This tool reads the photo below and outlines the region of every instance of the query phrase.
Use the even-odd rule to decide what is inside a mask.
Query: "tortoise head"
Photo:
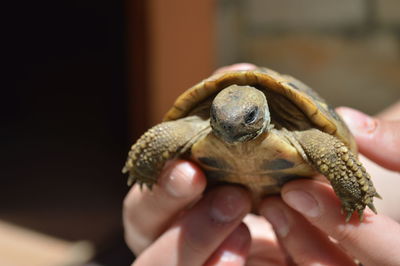
[[[247,86],[231,85],[217,94],[212,103],[210,113],[210,123],[214,133],[219,137],[228,143],[233,143],[244,142],[255,138],[265,131],[268,127],[270,123],[270,115],[266,98],[263,92],[251,86]]]

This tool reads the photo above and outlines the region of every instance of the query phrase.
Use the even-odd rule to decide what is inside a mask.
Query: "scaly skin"
[[[122,171],[124,173],[129,173],[128,186],[137,182],[141,186],[144,184],[151,188],[157,181],[159,175],[167,160],[172,159],[186,151],[209,127],[209,123],[196,116],[183,118],[175,121],[164,122],[153,127],[143,134],[131,148],[125,165]]]
[[[369,175],[359,161],[354,153],[353,153],[338,139],[317,129],[311,129],[304,131],[296,132],[295,136],[307,156],[308,159],[318,171],[328,178],[342,203],[343,210],[347,213],[346,222],[349,221],[354,211],[357,211],[361,221],[363,218],[363,210],[367,206],[376,213],[373,203],[373,197],[380,197],[374,187]]]

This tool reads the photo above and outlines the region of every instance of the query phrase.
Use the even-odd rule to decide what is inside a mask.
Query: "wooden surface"
[[[52,237],[1,221],[0,222],[0,265],[15,266],[22,266],[26,265],[33,266],[39,266],[74,265],[80,265],[88,261],[93,256],[94,252],[92,245],[87,242],[70,242]]]
[[[176,97],[189,87],[210,75],[214,68],[215,48],[214,36],[215,20],[214,16],[215,7],[214,1],[210,0],[198,1],[170,0],[168,1],[162,0],[147,0],[148,24],[148,66],[149,90],[148,107],[150,124],[153,125],[159,122],[164,114],[172,104]]]

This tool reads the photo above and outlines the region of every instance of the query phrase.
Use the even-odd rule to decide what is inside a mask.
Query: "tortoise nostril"
[[[228,132],[232,132],[233,128],[233,125],[232,125],[228,123],[222,123],[221,126],[224,130]]]

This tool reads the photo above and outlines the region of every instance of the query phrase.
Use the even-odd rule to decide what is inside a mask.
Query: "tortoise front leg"
[[[128,185],[138,182],[141,186],[144,184],[150,188],[155,184],[160,173],[167,160],[172,159],[181,154],[191,147],[193,143],[209,129],[209,123],[195,116],[188,117],[173,121],[164,122],[153,127],[143,134],[131,148],[125,165],[122,171],[124,174],[129,172]]]
[[[379,197],[374,187],[369,175],[359,161],[354,153],[349,150],[342,142],[333,136],[316,129],[311,129],[305,131],[295,132],[296,138],[308,159],[318,171],[328,178],[332,185],[335,192],[342,202],[343,210],[347,213],[346,222],[349,221],[354,211],[358,212],[361,221],[363,218],[363,211],[367,205],[376,214],[376,210],[373,204],[373,197]]]

